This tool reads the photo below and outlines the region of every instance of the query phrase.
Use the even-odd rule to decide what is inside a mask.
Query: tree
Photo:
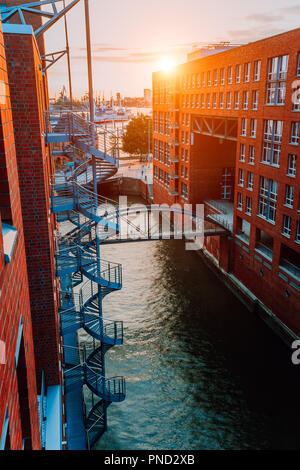
[[[123,151],[132,155],[138,155],[141,161],[144,155],[148,154],[148,150],[150,149],[150,154],[152,151],[152,118],[144,115],[139,116],[131,119],[129,123],[126,128],[126,130],[122,137],[122,149]]]

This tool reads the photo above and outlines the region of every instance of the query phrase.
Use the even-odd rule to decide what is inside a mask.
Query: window
[[[200,74],[197,74],[197,88],[200,88],[201,85]]]
[[[250,63],[246,63],[245,65],[244,63],[244,82],[246,82],[246,83],[250,81]]]
[[[272,81],[277,80],[286,80],[288,67],[288,61],[289,57],[287,54],[283,56],[276,57],[269,59],[268,68],[268,80]]]
[[[224,94],[222,91],[219,95],[219,105],[220,109],[223,109],[224,107]]]
[[[185,183],[181,183],[181,193],[182,197],[183,197],[187,199],[188,197],[188,188],[186,184]]]
[[[248,172],[247,177],[247,189],[252,191],[253,190],[254,178],[254,174],[252,172]]]
[[[189,108],[190,104],[190,97],[188,94],[186,97],[186,108]]]
[[[245,161],[245,158],[246,148],[245,144],[240,144],[240,161],[243,162]]]
[[[281,144],[283,123],[282,121],[265,120],[264,129],[264,136],[263,147],[262,162],[271,165],[275,166],[279,166],[281,148]]]
[[[244,91],[243,94],[243,109],[246,110],[248,109],[248,101],[249,93],[248,91]]]
[[[203,72],[202,71],[201,76],[202,87],[205,87],[205,73]]]
[[[158,142],[155,138],[154,143],[154,159],[157,160],[158,158]]]
[[[185,115],[183,112],[182,117],[182,126],[185,126]]]
[[[181,177],[184,177],[184,166],[181,166]]]
[[[164,144],[165,143],[161,142],[159,144],[159,160],[162,164],[164,160]]]
[[[243,208],[243,195],[240,193],[238,193],[237,196],[237,208],[238,210],[242,210]]]
[[[165,135],[169,135],[169,113],[165,113]]]
[[[186,145],[189,145],[189,134],[190,133],[186,132]]]
[[[239,109],[239,93],[240,92],[236,91],[234,93],[234,109],[237,110]]]
[[[254,90],[253,92],[252,90],[252,110],[257,110],[258,108],[258,90]]]
[[[291,125],[291,135],[290,144],[294,145],[298,145],[299,143],[299,136],[300,126],[300,122],[292,122]]]
[[[285,100],[286,87],[286,83],[284,82],[268,82],[267,89],[267,104],[270,105],[283,105]]]
[[[216,109],[217,107],[217,93],[213,93],[213,109]]]
[[[164,174],[163,170],[159,169],[159,180],[162,182],[164,182]]]
[[[189,127],[190,123],[190,114],[186,114],[186,126]]]
[[[251,215],[252,211],[252,198],[250,197],[246,197],[246,207],[245,212],[247,215]]]
[[[227,70],[227,78],[228,84],[232,84],[232,80],[233,70],[232,66],[229,66]]]
[[[189,89],[191,86],[191,79],[190,75],[188,75],[187,80],[187,88]]]
[[[158,132],[158,121],[157,112],[154,112],[154,132],[158,133],[156,132]]]
[[[207,74],[207,85],[210,86],[211,86],[211,71],[208,71]]]
[[[257,120],[255,119],[251,119],[250,124],[250,136],[253,138],[257,137],[256,136],[257,124]]]
[[[283,215],[283,227],[282,234],[287,237],[290,238],[291,230],[291,217],[286,215]]]
[[[159,130],[160,134],[163,134],[164,132],[164,115],[163,113],[159,113]]]
[[[220,84],[223,85],[225,84],[225,68],[221,68],[220,73]]]
[[[246,136],[247,134],[247,120],[246,118],[242,118],[241,132],[241,136]]]
[[[297,63],[296,75],[299,76],[300,76],[300,52],[298,52]]]
[[[189,151],[187,150],[185,150],[185,161],[188,162],[189,160]]]
[[[238,185],[242,187],[244,184],[244,171],[243,169],[239,169],[238,178]]]
[[[267,104],[272,105],[282,105],[284,104],[286,88],[286,83],[288,64],[288,55],[285,55],[269,59],[268,66],[268,74],[267,97]]]
[[[210,108],[211,95],[209,94],[207,94],[206,101],[206,105],[207,109],[211,109]]]
[[[216,68],[214,71],[214,86],[217,86],[218,84],[218,71]]]
[[[181,140],[182,144],[185,144],[185,133],[186,132],[182,131],[181,136],[182,136]]]
[[[296,175],[296,166],[297,156],[293,154],[289,154],[288,157],[288,166],[287,175],[293,177],[297,176]]]
[[[192,88],[195,88],[196,78],[194,74],[192,76]]]
[[[181,160],[184,161],[185,159],[185,151],[182,147],[181,152]]]
[[[182,97],[182,107],[185,108],[186,104],[186,98],[184,94]]]
[[[296,237],[295,241],[298,243],[300,243],[300,221],[298,221],[296,227]]]
[[[296,80],[295,83],[292,84],[293,88],[292,100],[293,102],[293,111],[300,111],[300,91],[299,80]]]
[[[169,146],[166,142],[165,147],[165,164],[169,166],[169,162],[170,152]]]
[[[255,158],[255,147],[251,145],[249,147],[249,161],[248,159],[249,164],[254,164]]]
[[[205,96],[203,92],[201,95],[201,108],[204,109],[205,107]]]
[[[254,81],[258,81],[260,80],[261,64],[261,60],[258,60],[254,62]]]
[[[258,210],[259,215],[265,219],[270,222],[275,222],[276,212],[277,194],[278,186],[277,181],[264,177],[260,177],[259,207]]]
[[[231,107],[231,92],[227,92],[226,97],[226,105],[227,109],[230,109]]]
[[[240,83],[241,79],[241,65],[236,65],[236,78],[235,76],[236,80],[235,79],[236,83]]]
[[[195,106],[195,95],[192,95],[191,98],[191,108],[194,108]]]
[[[188,168],[185,168],[185,179],[188,179]]]
[[[293,207],[294,193],[294,187],[289,185],[286,185],[285,200],[285,205],[291,207],[291,208]]]
[[[197,94],[196,97],[196,108],[199,108],[200,104],[199,94]]]

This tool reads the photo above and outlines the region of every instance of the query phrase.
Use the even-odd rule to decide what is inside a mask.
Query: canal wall
[[[246,307],[250,311],[254,314],[259,316],[281,339],[290,349],[292,342],[300,338],[289,328],[264,304],[242,283],[232,274],[228,272],[220,266],[216,258],[205,248],[196,252],[202,258],[205,263],[215,274],[233,293]]]

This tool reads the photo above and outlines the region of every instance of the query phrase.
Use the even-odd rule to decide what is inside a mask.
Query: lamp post
[[[95,116],[94,108],[93,89],[92,64],[91,50],[90,27],[89,3],[89,0],[84,0],[85,2],[85,10],[86,32],[87,54],[88,75],[89,89],[89,97],[90,117],[90,121],[94,124]]]

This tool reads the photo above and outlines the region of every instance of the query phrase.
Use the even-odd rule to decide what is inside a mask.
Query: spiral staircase
[[[114,132],[93,124],[77,114],[69,111],[47,114],[48,142],[64,142],[63,151],[70,161],[66,170],[56,172],[51,185],[51,211],[57,215],[57,221],[60,227],[56,242],[56,273],[61,281],[60,306],[60,325],[62,338],[76,338],[76,332],[82,327],[92,339],[92,348],[80,347],[69,344],[64,344],[64,379],[66,395],[80,391],[86,386],[92,397],[91,404],[85,414],[85,427],[88,446],[92,447],[105,431],[107,427],[107,407],[114,402],[122,402],[125,398],[125,379],[121,377],[106,377],[105,354],[114,346],[123,345],[123,322],[107,320],[103,317],[102,303],[105,296],[122,288],[122,268],[119,264],[102,259],[100,255],[100,246],[103,241],[119,232],[119,210],[117,204],[100,196],[97,192],[98,184],[115,174],[118,169],[118,137]]]

